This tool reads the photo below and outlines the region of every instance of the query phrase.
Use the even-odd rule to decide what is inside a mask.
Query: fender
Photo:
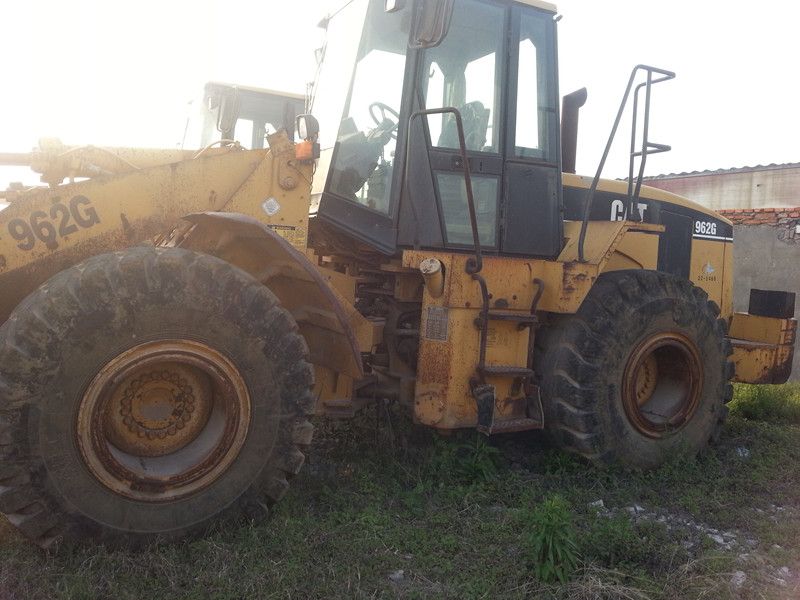
[[[363,377],[362,361],[355,326],[360,316],[326,281],[315,264],[272,229],[254,218],[236,213],[207,212],[191,214],[184,218],[194,226],[179,246],[214,255],[244,270],[268,287],[294,317],[309,347],[312,363],[327,367],[356,379]]]

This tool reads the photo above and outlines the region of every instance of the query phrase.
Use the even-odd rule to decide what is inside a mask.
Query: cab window
[[[467,150],[486,152],[499,152],[501,122],[501,85],[505,11],[501,6],[466,0],[456,5],[448,35],[440,45],[426,51],[426,60],[421,88],[424,92],[426,108],[453,107],[460,111],[463,122]],[[432,146],[457,149],[459,145],[455,120],[451,114],[429,116],[428,122]]]
[[[338,132],[336,148],[331,170],[330,192],[384,214],[390,213],[390,193],[395,161],[395,151],[409,33],[399,26],[396,13],[385,13],[382,2],[371,2],[351,84],[348,102]]]

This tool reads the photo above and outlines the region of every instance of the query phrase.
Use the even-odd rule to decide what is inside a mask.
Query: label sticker
[[[262,204],[263,211],[269,216],[273,216],[279,212],[281,208],[280,204],[278,202],[274,197],[271,197]]]
[[[305,228],[293,226],[272,224],[266,225],[291,244],[301,250],[305,250],[307,233]]]
[[[447,341],[448,335],[448,324],[449,320],[448,309],[445,307],[428,307],[425,328],[425,338],[429,340],[438,341]]]

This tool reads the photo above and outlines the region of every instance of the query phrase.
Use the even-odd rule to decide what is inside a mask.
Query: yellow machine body
[[[465,272],[469,254],[435,251],[404,251],[401,260],[346,260],[308,242],[312,164],[295,160],[295,146],[282,134],[270,138],[271,149],[247,151],[235,146],[196,152],[84,148],[50,154],[61,157],[50,163],[41,155],[33,163],[49,179],[104,173],[76,183],[7,194],[11,204],[0,216],[3,234],[0,241],[0,312],[4,321],[25,296],[56,273],[88,257],[145,242],[182,246],[216,254],[260,278],[297,317],[317,367],[318,411],[350,415],[358,406],[353,403],[354,383],[363,374],[359,355],[371,352],[382,340],[384,321],[364,318],[354,307],[358,285],[370,269],[390,273],[396,282],[399,299],[422,302],[418,372],[409,374],[416,419],[441,430],[476,426],[477,413],[468,382],[479,354],[479,338],[475,324],[480,315],[480,289]],[[625,221],[589,222],[585,262],[578,262],[577,245],[580,222],[565,222],[565,247],[556,261],[486,256],[484,273],[496,305],[511,313],[528,313],[538,292],[537,310],[557,314],[575,314],[601,272],[629,269],[655,269],[658,262],[658,237],[664,226]],[[795,321],[735,314],[732,309],[732,243],[693,240],[690,279],[721,307],[722,314],[731,324],[737,382],[773,382],[790,367],[793,349]],[[489,325],[486,364],[525,366],[533,332],[510,321]],[[490,379],[497,387],[496,420],[514,422],[527,414],[526,391],[507,378]],[[444,275],[442,293],[433,298],[418,268],[430,257],[442,262]],[[684,199],[648,187],[644,193],[711,213]],[[588,179],[565,174],[565,185],[588,187]],[[600,190],[619,191],[620,182],[603,181]],[[705,265],[718,265],[712,274]]]

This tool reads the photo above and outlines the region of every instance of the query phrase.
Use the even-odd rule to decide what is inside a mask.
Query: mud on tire
[[[599,463],[618,462],[636,468],[653,468],[676,454],[695,454],[719,436],[732,392],[733,364],[728,361],[731,350],[725,321],[719,318],[719,309],[701,289],[678,277],[653,271],[621,271],[601,275],[577,314],[553,319],[537,336],[537,362],[545,411],[545,426],[552,440],[561,447]]]
[[[126,544],[178,538],[202,530],[223,514],[257,517],[286,493],[289,478],[300,469],[305,458],[299,448],[311,442],[312,428],[306,417],[312,409],[313,370],[307,360],[308,350],[290,314],[279,306],[276,296],[248,274],[216,258],[179,249],[141,248],[94,257],[57,275],[28,297],[0,329],[0,509],[21,532],[44,548],[61,538]],[[151,362],[137,368],[134,358],[118,363],[126,354],[135,357],[139,351]],[[106,372],[123,362],[128,372],[116,378]],[[187,433],[205,403],[205,414],[193,432]],[[101,390],[88,403],[89,389]],[[226,366],[223,370],[214,364],[215,356]]]

